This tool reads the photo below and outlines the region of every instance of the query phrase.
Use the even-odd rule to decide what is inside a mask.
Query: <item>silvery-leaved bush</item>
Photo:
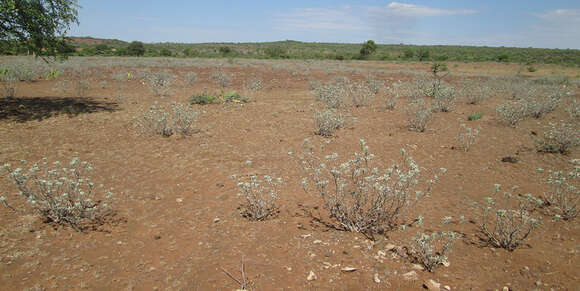
[[[542,138],[540,139],[535,138],[536,147],[538,151],[543,152],[567,154],[571,148],[580,145],[580,128],[575,123],[560,122],[559,124],[549,123],[549,128],[544,133]]]
[[[159,72],[148,72],[145,77],[145,81],[157,97],[165,97],[169,95],[169,91],[171,85],[175,79],[175,75],[169,72],[157,71]]]
[[[481,231],[486,237],[489,244],[494,247],[499,248],[503,248],[509,251],[513,251],[527,239],[531,232],[541,224],[541,216],[533,217],[532,214],[536,208],[540,207],[544,203],[539,199],[534,198],[531,194],[515,195],[510,192],[505,192],[500,195],[501,185],[495,183],[493,197],[485,197],[485,203],[479,205],[479,227]],[[511,189],[517,191],[517,186]]]
[[[464,123],[460,124],[460,128],[457,136],[457,140],[461,143],[462,148],[467,152],[476,141],[477,138],[479,134],[479,129],[474,129],[467,127]]]
[[[411,253],[412,257],[425,267],[429,272],[433,272],[435,268],[448,262],[448,254],[451,252],[453,244],[457,239],[457,235],[453,232],[434,232],[429,234],[418,232],[416,237],[411,238]]]
[[[59,224],[71,225],[75,230],[82,231],[84,222],[97,223],[112,211],[113,194],[112,190],[106,190],[103,185],[95,186],[90,177],[90,173],[93,169],[89,163],[74,157],[67,165],[57,162],[49,163],[45,157],[27,170],[19,167],[14,169],[10,164],[5,164],[0,170],[7,173],[7,177],[17,186],[20,195],[27,201],[34,211],[42,215],[49,221]],[[28,162],[22,161],[23,166]],[[6,203],[5,196],[2,202]]]
[[[556,219],[571,220],[577,217],[579,211],[578,208],[578,203],[580,200],[580,166],[576,166],[566,173],[565,171],[556,171],[548,170],[549,175],[545,183],[550,186],[550,190],[544,193],[545,206],[549,213]]]
[[[316,134],[326,137],[333,135],[335,131],[343,127],[345,123],[344,118],[342,114],[333,110],[325,109],[321,112],[315,112],[314,120],[315,124]]]
[[[360,140],[361,151],[354,154],[354,159],[340,162],[338,154],[327,155],[322,159],[317,158],[312,151],[313,147],[307,143],[305,147],[310,150],[302,159],[303,166],[310,176],[302,179],[302,186],[306,191],[315,190],[323,200],[325,208],[329,210],[332,217],[337,220],[343,229],[355,232],[372,233],[390,229],[396,227],[398,218],[407,208],[411,207],[421,199],[429,196],[432,186],[439,179],[438,174],[428,180],[421,179],[421,170],[412,158],[408,156],[405,150],[401,150],[402,162],[384,170],[373,166],[374,155],[370,151],[364,140]]]
[[[138,118],[135,118],[134,127],[138,129],[142,135],[152,135],[156,134],[168,137],[176,133],[185,136],[190,135],[195,130],[194,125],[197,120],[198,113],[193,111],[186,105],[180,103],[172,102],[169,109],[155,102],[153,106],[151,106],[149,110],[142,113],[142,117]]]
[[[279,189],[283,182],[281,178],[277,178],[270,175],[265,175],[261,177],[254,175],[243,176],[233,175],[232,178],[238,182],[237,186],[239,191],[238,196],[242,201],[242,215],[250,220],[257,221],[262,221],[277,215],[278,208],[275,201],[279,199]]]
[[[409,129],[414,131],[425,132],[426,126],[430,120],[432,115],[432,111],[427,107],[423,99],[419,98],[412,101],[407,105],[406,109],[409,125]]]

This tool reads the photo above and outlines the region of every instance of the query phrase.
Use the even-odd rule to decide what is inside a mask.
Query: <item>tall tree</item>
[[[64,57],[71,47],[68,43],[65,34],[69,31],[71,24],[78,23],[78,4],[77,0],[0,0],[0,40],[10,42],[17,42],[22,44],[31,52],[40,57],[63,55]]]

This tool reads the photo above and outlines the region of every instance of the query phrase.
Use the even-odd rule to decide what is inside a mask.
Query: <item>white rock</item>
[[[357,270],[358,270],[358,268],[352,267],[344,267],[340,269],[342,270],[340,271],[345,272],[353,272]]]
[[[320,244],[323,242],[320,240],[317,240],[313,241],[313,244]]]
[[[379,255],[377,256],[384,257],[386,256],[386,252],[385,252],[381,250],[379,250],[377,254]]]
[[[390,251],[396,248],[396,245],[392,244],[390,244],[390,243],[386,245],[385,248],[387,251]]]
[[[443,288],[446,290],[450,291],[451,289],[451,287],[447,285],[446,284]]]
[[[307,278],[308,281],[312,281],[317,280],[317,277],[315,273],[311,270]]]
[[[450,266],[450,264],[448,260],[444,260],[442,263],[443,266],[448,267]]]
[[[182,203],[183,202],[183,198],[177,198],[176,201],[178,203]]]
[[[380,283],[381,281],[379,277],[379,274],[377,273],[375,273],[373,279],[375,283]]]

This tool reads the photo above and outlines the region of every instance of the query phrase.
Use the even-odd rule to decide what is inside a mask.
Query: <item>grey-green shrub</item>
[[[265,175],[261,178],[256,175],[250,175],[246,177],[235,175],[231,176],[237,180],[239,192],[238,197],[243,199],[242,208],[242,215],[250,220],[257,221],[261,221],[276,216],[278,207],[276,206],[276,202],[279,198],[279,188],[283,183],[281,178],[277,178],[273,176]]]
[[[160,97],[166,97],[169,95],[170,87],[172,83],[175,79],[174,75],[168,72],[160,71],[155,72],[149,72],[145,77],[145,82],[149,85],[150,89],[154,92],[155,96]]]
[[[219,87],[224,89],[230,87],[232,83],[232,79],[233,79],[232,75],[227,73],[223,71],[216,71],[211,74],[211,78]]]
[[[322,102],[329,108],[339,108],[344,106],[345,100],[348,95],[348,89],[344,86],[337,82],[329,82],[316,88],[313,92],[317,100]]]
[[[430,272],[433,272],[435,268],[448,262],[448,258],[447,255],[451,252],[453,244],[457,239],[457,235],[453,232],[434,232],[429,234],[418,232],[416,237],[411,238],[411,255]]]
[[[177,133],[183,136],[190,135],[194,130],[194,124],[197,119],[198,113],[192,111],[185,105],[174,102],[172,102],[169,109],[156,103],[147,111],[143,112],[141,117],[135,119],[134,125],[143,135],[151,135],[155,134],[167,137]]]
[[[515,127],[518,122],[524,119],[527,115],[527,108],[526,104],[520,101],[508,101],[502,104],[501,104],[496,107],[496,114],[500,117],[501,121],[510,126]]]
[[[432,115],[432,110],[426,106],[423,99],[416,99],[408,104],[406,108],[407,116],[409,125],[409,129],[414,131],[425,132],[426,127],[430,120]]]
[[[569,106],[568,105],[567,111],[572,119],[580,119],[580,102],[577,100],[573,100]]]
[[[460,143],[462,148],[467,152],[476,141],[479,134],[479,129],[474,129],[467,127],[464,123],[460,124],[460,128],[457,137],[457,139]]]
[[[188,85],[192,85],[198,80],[197,73],[192,71],[193,72],[189,72],[185,75],[187,82]]]
[[[554,111],[558,107],[563,96],[564,92],[560,90],[556,90],[551,92],[540,92],[536,91],[534,94],[530,94],[523,99],[527,108],[526,109],[527,114],[535,118],[539,118],[543,115]]]
[[[335,131],[343,127],[345,123],[344,119],[343,114],[330,109],[325,109],[321,112],[316,111],[314,116],[315,128],[315,133],[322,136],[327,137],[333,135]]]
[[[434,100],[433,105],[433,112],[452,112],[456,105],[456,96],[455,89],[450,86],[442,86],[437,89],[433,95]]]
[[[55,223],[68,225],[79,231],[84,229],[83,225],[85,222],[92,223],[98,222],[112,211],[113,194],[112,190],[105,190],[103,185],[97,186],[91,181],[90,174],[93,169],[89,163],[74,157],[69,164],[57,162],[50,163],[44,158],[27,170],[20,168],[13,169],[8,163],[0,168],[8,172],[8,176],[18,188],[20,194],[36,212],[40,214],[50,221]],[[6,197],[2,197],[2,201],[6,201]]]
[[[544,193],[545,204],[549,212],[553,214],[554,218],[559,219],[570,220],[578,216],[578,203],[580,200],[580,166],[576,166],[567,172],[561,171],[548,171],[549,175],[545,183],[550,186],[550,190]]]
[[[540,225],[542,217],[532,218],[532,211],[539,206],[542,202],[535,199],[529,194],[521,195],[514,195],[508,192],[504,192],[503,195],[499,194],[500,189],[500,185],[496,184],[494,190],[494,197],[487,197],[485,203],[479,207],[479,226],[480,230],[485,236],[488,243],[494,247],[499,248],[503,248],[509,251],[513,251],[527,239],[530,233]]]
[[[374,89],[368,86],[367,84],[363,83],[359,84],[355,83],[351,84],[347,87],[347,92],[350,96],[354,106],[357,107],[361,107],[370,105],[370,104],[374,98],[375,94]]]
[[[361,152],[355,153],[353,159],[340,162],[336,153],[325,156],[323,160],[315,156],[311,145],[307,141],[306,145],[309,150],[302,159],[302,163],[309,176],[302,179],[302,185],[305,191],[309,191],[311,185],[322,199],[326,208],[343,229],[354,232],[372,233],[395,227],[398,219],[406,210],[422,199],[429,196],[432,186],[438,179],[437,174],[431,180],[421,180],[421,174],[422,170],[405,151],[401,150],[402,164],[395,164],[390,168],[383,170],[373,164],[374,156],[370,151],[364,140],[360,140]]]
[[[560,122],[559,124],[549,123],[549,129],[545,131],[542,138],[540,139],[535,138],[537,151],[543,152],[567,154],[571,148],[580,145],[580,131],[577,125],[572,123]]]

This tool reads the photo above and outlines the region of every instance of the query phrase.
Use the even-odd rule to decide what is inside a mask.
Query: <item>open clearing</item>
[[[407,83],[429,72],[430,64],[418,63],[200,59],[75,58],[58,67],[64,72],[54,80],[17,82],[16,97],[0,99],[0,163],[19,164],[20,159],[32,162],[45,158],[67,162],[75,156],[94,164],[93,180],[115,189],[115,221],[102,225],[98,231],[77,232],[70,227],[45,224],[17,194],[17,189],[4,175],[0,179],[0,192],[18,212],[0,205],[0,289],[13,290],[73,289],[144,290],[233,290],[241,286],[222,272],[222,268],[239,278],[243,259],[246,276],[256,290],[357,289],[418,289],[430,278],[455,290],[500,290],[506,285],[512,290],[576,290],[580,281],[580,228],[577,220],[556,221],[542,212],[543,222],[513,253],[482,243],[473,204],[492,194],[495,183],[507,188],[517,184],[521,192],[540,197],[549,189],[543,183],[547,175],[536,169],[570,170],[574,165],[569,161],[580,158],[580,151],[573,147],[567,155],[537,152],[532,136],[541,136],[549,122],[571,121],[578,131],[579,120],[571,118],[566,110],[579,98],[578,68],[539,65],[536,73],[522,72],[521,79],[554,80],[567,75],[566,93],[557,109],[538,118],[526,118],[514,127],[504,126],[494,110],[508,98],[495,93],[477,105],[469,104],[458,94],[457,105],[451,112],[434,112],[425,132],[410,131],[405,110],[408,99],[399,98],[394,110],[386,110],[378,96],[369,106],[355,107],[349,104],[340,110],[349,121],[331,137],[314,135],[314,114],[324,106],[311,94],[311,81],[327,82],[343,76],[353,81],[364,81],[369,74],[389,86],[399,81]],[[338,153],[343,160],[359,150],[359,139],[365,139],[383,169],[399,160],[402,148],[424,169],[447,169],[428,197],[404,213],[399,223],[408,223],[422,215],[423,227],[415,224],[376,235],[373,242],[362,234],[333,229],[337,222],[323,206],[323,200],[314,192],[304,192],[299,181],[306,175],[297,156],[304,151],[303,144],[307,137],[326,154]],[[156,101],[163,105],[174,101],[185,104],[194,93],[219,91],[211,76],[218,70],[234,77],[227,91],[236,90],[252,100],[248,103],[227,103],[191,106],[199,115],[192,136],[141,135],[132,125]],[[283,179],[277,204],[280,208],[278,217],[253,223],[240,215],[237,183],[232,174],[274,175]],[[418,270],[412,279],[402,275],[415,269],[410,259],[386,249],[388,244],[405,247],[417,232],[443,231],[454,231],[459,237],[449,255],[449,266],[440,266],[432,272]],[[520,65],[489,63],[447,63],[451,74],[443,80],[458,88],[466,78],[480,85],[493,79],[507,80],[515,75]],[[146,74],[165,70],[176,77],[166,98],[157,97],[142,79]],[[461,122],[481,132],[469,152],[461,149],[457,137]],[[256,91],[242,90],[246,81],[259,78],[264,88]],[[33,59],[2,57],[2,64],[35,64]],[[80,92],[74,88],[81,80],[88,80],[88,87]],[[197,80],[189,85],[186,75],[195,71]],[[466,121],[473,113],[482,113],[482,119]],[[518,158],[516,163],[501,162],[507,156]],[[312,270],[317,280],[306,280]],[[358,268],[352,272],[340,271],[346,267]],[[450,222],[442,225],[443,217],[452,217]]]

